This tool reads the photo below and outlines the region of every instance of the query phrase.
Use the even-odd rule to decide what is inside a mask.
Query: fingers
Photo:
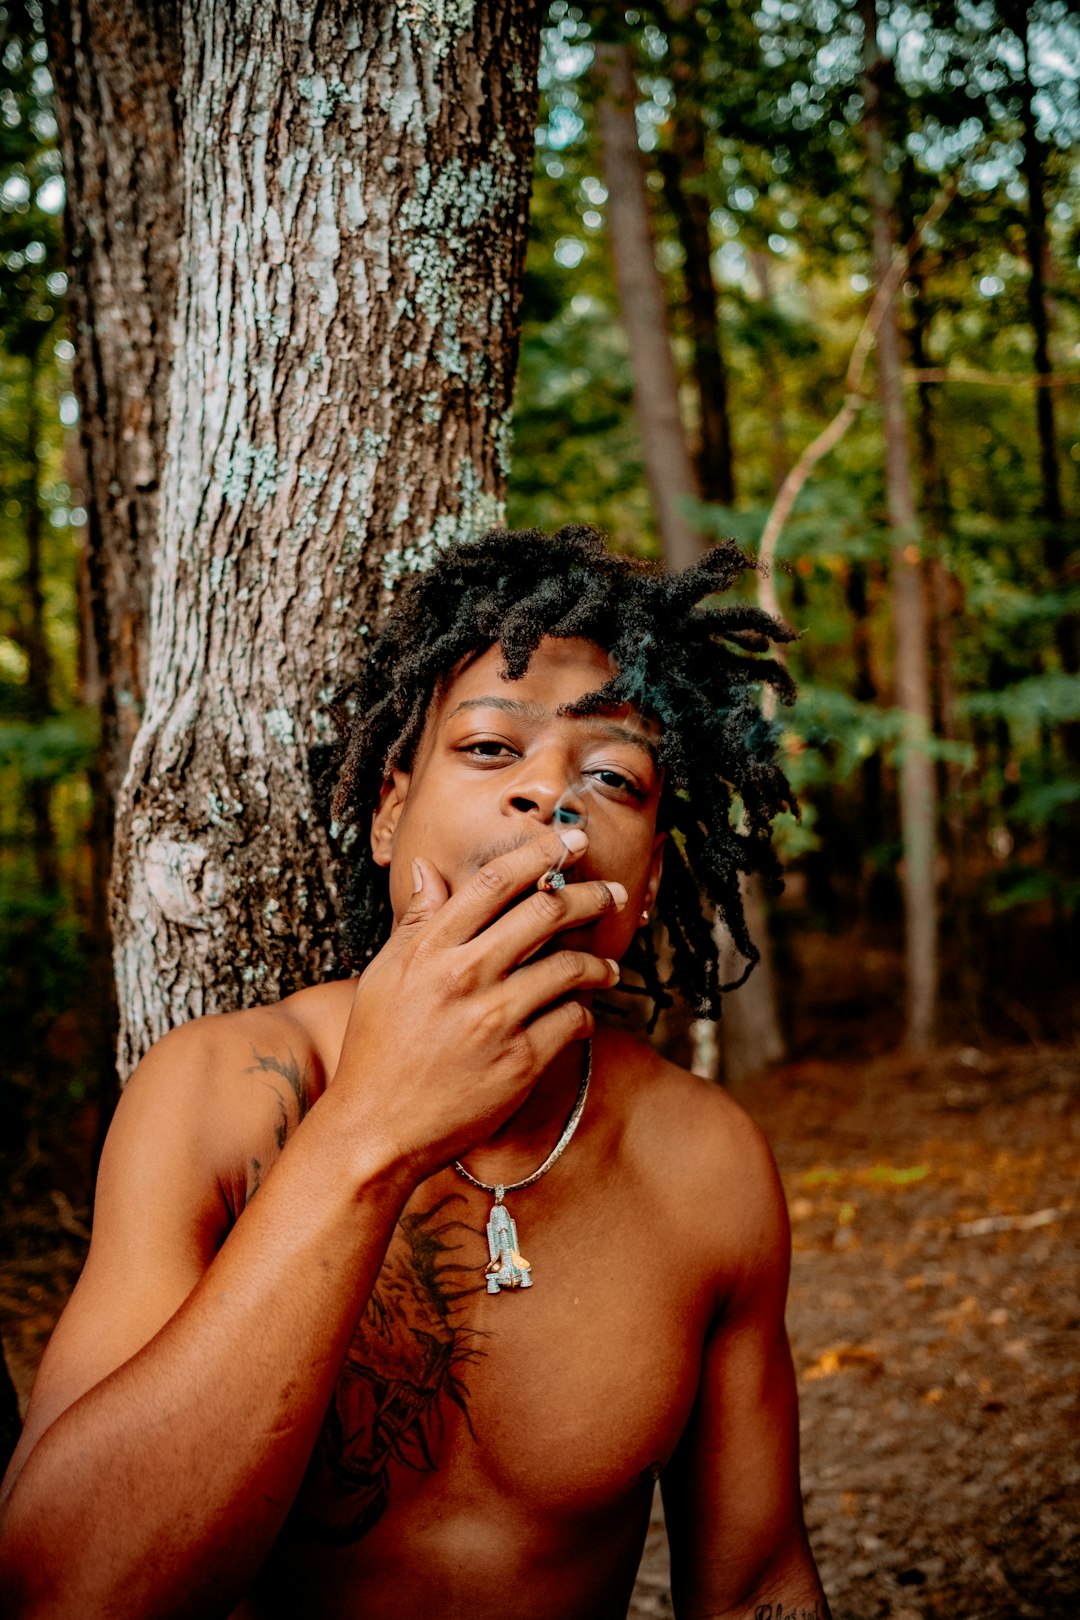
[[[575,993],[612,988],[620,979],[619,965],[614,961],[572,949],[562,949],[523,968],[508,979],[506,987],[507,1007],[510,1017],[523,1025],[538,1022],[536,1015],[546,1016],[543,1009],[551,1009],[551,1003]]]
[[[445,905],[436,927],[430,933],[431,943],[443,945],[461,944],[472,938],[526,888],[533,887],[544,873],[555,867],[568,868],[587,847],[588,840],[583,828],[568,828],[558,834],[551,832],[532,840],[513,851],[485,864]]]
[[[533,893],[484,932],[484,949],[489,968],[499,973],[507,973],[528,959],[555,935],[595,920],[611,909],[622,910],[627,902],[627,891],[619,882],[588,881],[570,884],[558,891]]]
[[[527,1032],[537,1072],[541,1073],[572,1041],[590,1038],[595,1031],[595,1019],[591,1010],[573,999],[555,1007],[534,1020]]]
[[[399,927],[413,926],[428,920],[445,905],[449,897],[449,892],[441,875],[435,867],[425,860],[418,858],[411,862],[413,893],[408,907],[397,921]]]

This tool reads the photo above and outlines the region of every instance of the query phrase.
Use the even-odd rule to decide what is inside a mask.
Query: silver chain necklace
[[[462,1178],[474,1187],[495,1197],[486,1227],[490,1259],[486,1271],[488,1294],[496,1294],[503,1289],[527,1288],[533,1285],[530,1263],[519,1253],[517,1228],[504,1203],[505,1195],[526,1189],[541,1179],[562,1155],[574,1135],[583,1113],[589,1089],[592,1065],[592,1041],[587,1044],[583,1078],[574,1106],[559,1140],[538,1169],[524,1179],[514,1183],[489,1185],[472,1176],[456,1158],[452,1166]]]

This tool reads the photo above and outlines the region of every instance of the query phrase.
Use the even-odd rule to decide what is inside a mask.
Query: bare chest
[[[490,1502],[553,1518],[602,1516],[620,1501],[640,1496],[642,1483],[668,1461],[694,1399],[708,1306],[699,1283],[673,1262],[656,1227],[617,1197],[588,1194],[566,1200],[509,1199],[532,1286],[488,1293],[490,1250],[485,1228],[491,1200],[444,1175],[420,1187],[400,1220],[370,1302],[357,1326],[292,1521],[318,1540],[345,1547],[414,1514],[487,1513]]]

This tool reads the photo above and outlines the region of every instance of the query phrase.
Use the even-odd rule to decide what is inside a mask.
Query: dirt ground
[[[1080,1052],[1029,1045],[1023,1049],[951,1048],[922,1063],[897,1057],[791,1064],[747,1084],[739,1098],[770,1134],[787,1190],[794,1234],[790,1328],[802,1407],[803,1481],[810,1535],[836,1620],[1071,1620],[1080,1615],[1080,1205]],[[8,1205],[0,1264],[0,1317],[8,1364],[24,1399],[45,1339],[81,1264],[88,1212],[77,1191],[49,1187],[40,1163],[26,1173],[34,1195]],[[636,1620],[671,1613],[664,1532],[657,1508],[631,1612]]]
[[[771,1137],[788,1195],[794,1242],[789,1328],[800,1389],[804,1492],[809,1533],[836,1620],[1074,1620],[1080,1613],[1080,1215],[1080,1052],[1030,1048],[989,1053],[958,1047],[919,1064],[892,1055],[864,1065],[808,1062],[779,1069],[750,1083],[739,1097]],[[637,1619],[671,1613],[664,1532],[656,1509],[631,1613]]]

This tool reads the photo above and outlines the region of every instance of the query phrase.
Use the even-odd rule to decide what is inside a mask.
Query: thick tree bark
[[[635,113],[636,89],[631,49],[621,44],[598,44],[594,64],[604,91],[597,112],[608,197],[607,213],[619,300],[630,353],[636,414],[640,430],[644,463],[665,559],[674,569],[689,566],[702,554],[702,542],[681,510],[681,502],[697,493],[679,407],[678,382],[669,339],[663,290],[656,265],[644,169],[638,144]]]
[[[179,243],[175,307],[176,353],[162,407],[167,426],[153,558],[145,709],[118,804],[112,916],[121,1017],[119,1060],[123,1074],[164,1030],[194,1015],[278,997],[335,969],[336,846],[323,822],[318,763],[331,734],[328,706],[335,686],[350,674],[396,580],[450,541],[501,519],[532,161],[539,17],[535,0],[480,0],[467,5],[261,6],[254,0],[182,0],[177,33]],[[126,200],[111,171],[96,198],[102,230],[86,244],[98,278]],[[156,61],[165,58],[169,27],[143,11]],[[126,229],[145,236],[152,222],[142,213]],[[140,486],[127,462],[123,492]],[[72,170],[72,209],[84,207]],[[124,434],[115,408],[109,432]]]
[[[50,53],[67,184],[65,227],[70,268],[69,306],[88,493],[87,593],[101,678],[102,749],[108,820],[121,782],[145,700],[151,561],[157,527],[173,334],[180,216],[180,179],[175,99],[180,74],[175,0],[49,0]]]
[[[878,390],[883,420],[887,509],[892,536],[891,566],[897,701],[904,719],[900,768],[900,814],[903,845],[903,886],[906,934],[907,1041],[914,1046],[925,1045],[933,1036],[938,980],[937,945],[938,940],[935,877],[935,786],[928,744],[930,737],[929,649],[920,542],[902,378],[898,321],[891,303],[877,333]],[[885,167],[879,80],[885,65],[878,48],[875,0],[859,0],[864,27],[864,129],[872,220],[875,284],[882,285],[895,253],[891,201]]]

